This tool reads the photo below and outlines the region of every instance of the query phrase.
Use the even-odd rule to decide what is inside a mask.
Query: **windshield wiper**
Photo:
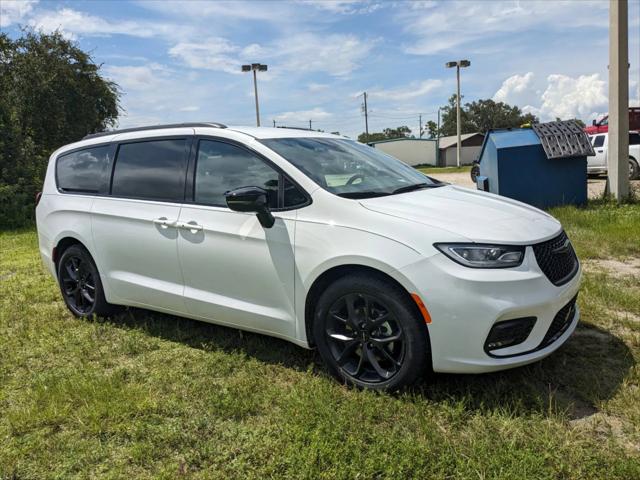
[[[388,192],[370,191],[358,191],[356,192],[347,192],[336,194],[339,196],[344,198],[355,199],[360,199],[377,197],[386,196],[392,194]]]
[[[401,187],[394,190],[391,194],[396,194],[408,192],[421,189],[430,188],[434,188],[446,185],[444,184],[437,184],[421,183],[417,183],[419,184],[414,184]]]

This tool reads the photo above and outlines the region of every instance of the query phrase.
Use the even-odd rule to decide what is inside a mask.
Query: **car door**
[[[606,160],[607,144],[606,146],[607,135],[603,134],[596,134],[593,139],[593,147],[595,152],[595,156],[588,157],[588,167],[593,168],[602,168],[606,167]]]
[[[187,194],[192,203],[185,203],[180,214],[179,226],[178,250],[185,281],[185,302],[190,313],[208,320],[285,337],[295,337],[294,293],[295,273],[294,245],[296,208],[308,202],[308,197],[267,160],[242,145],[219,139],[202,138],[198,142],[193,158],[193,173],[191,187]],[[258,186],[269,191],[269,204],[276,221],[272,228],[264,228],[253,213],[235,212],[226,207],[224,192],[244,186]]]
[[[175,225],[178,219],[184,196],[188,154],[193,136],[184,135],[128,141],[119,143],[114,164],[109,195],[95,198],[92,210],[92,230],[98,256],[100,270],[108,284],[110,294],[116,297],[119,302],[179,313],[185,312],[183,293],[184,284],[177,254],[178,231]]]

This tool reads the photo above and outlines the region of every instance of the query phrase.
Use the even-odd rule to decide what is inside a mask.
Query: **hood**
[[[420,190],[408,193],[362,200],[360,204],[369,210],[448,231],[479,243],[526,244],[535,243],[548,239],[559,233],[561,226],[558,221],[546,213],[534,207],[508,198],[485,192],[450,185],[443,187]]]

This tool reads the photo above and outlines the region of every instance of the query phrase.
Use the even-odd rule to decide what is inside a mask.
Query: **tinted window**
[[[110,146],[103,146],[74,152],[58,157],[56,165],[56,177],[59,188],[68,191],[95,193],[99,192],[104,183],[106,168],[109,162]]]
[[[602,147],[604,143],[604,135],[599,135],[597,136],[596,136],[593,143],[593,147],[598,148],[598,147]]]
[[[629,145],[640,145],[640,134],[636,133],[630,133],[629,138]]]
[[[269,194],[269,208],[278,208],[278,191],[279,173],[255,155],[245,149],[226,143],[206,140],[202,140],[199,145],[196,169],[194,202],[217,206],[226,206],[224,193],[235,188],[250,186],[256,186],[266,189]]]
[[[185,181],[185,139],[173,139],[171,140],[158,140],[124,144],[119,146],[113,177],[112,195],[117,196],[178,202],[183,201]]]
[[[284,179],[284,207],[289,208],[301,205],[306,203],[307,199],[303,192],[290,181],[288,179]]]

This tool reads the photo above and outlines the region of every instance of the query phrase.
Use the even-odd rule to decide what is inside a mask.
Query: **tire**
[[[416,306],[404,290],[380,276],[368,274],[355,274],[340,278],[330,285],[318,299],[314,315],[313,334],[318,350],[328,369],[341,382],[362,388],[393,391],[413,383],[430,367],[431,357],[427,327]]]
[[[471,171],[470,170],[471,179],[474,183],[474,185],[477,181],[477,177],[479,176],[480,172],[480,168],[478,164],[476,163],[475,162],[472,166]]]
[[[629,176],[630,180],[635,180],[640,179],[640,167],[638,163],[635,159],[631,158],[629,158]]]
[[[77,244],[69,247],[62,254],[57,266],[58,281],[63,298],[68,309],[77,317],[108,317],[120,310],[117,306],[107,303],[100,277],[96,265],[88,251],[83,247]]]

